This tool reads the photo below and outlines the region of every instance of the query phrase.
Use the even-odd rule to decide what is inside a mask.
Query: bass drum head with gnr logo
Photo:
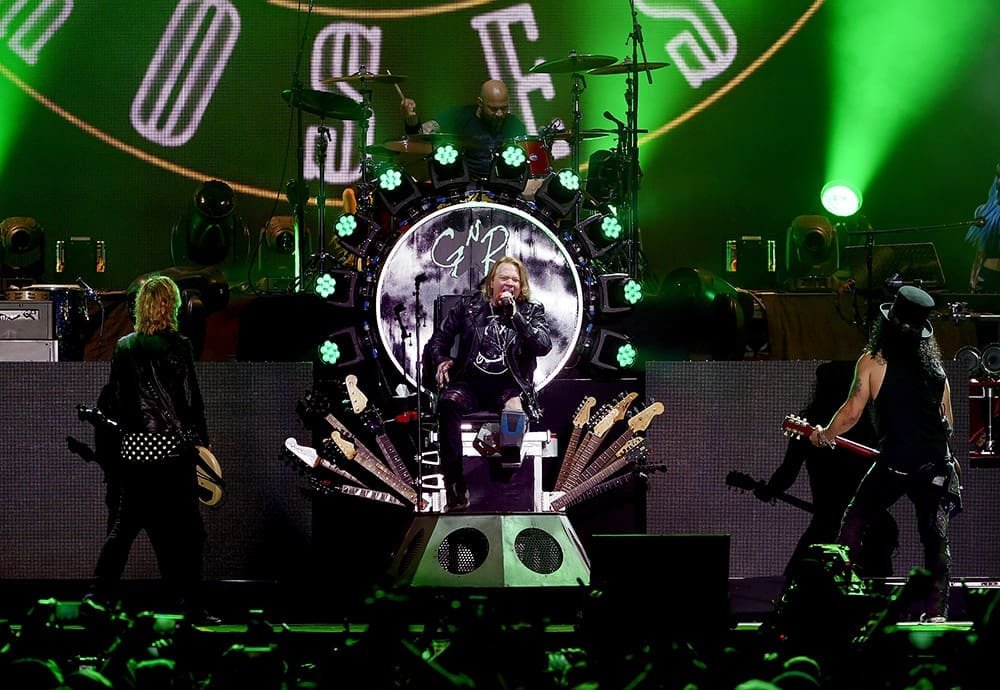
[[[488,201],[466,201],[436,208],[412,223],[388,253],[377,280],[375,309],[378,329],[387,355],[394,365],[411,383],[415,382],[417,339],[422,350],[433,333],[433,304],[437,297],[477,290],[494,262],[507,254],[526,263],[532,300],[544,305],[553,345],[549,354],[539,359],[535,377],[536,389],[540,390],[560,372],[572,356],[582,327],[583,301],[580,277],[567,250],[550,227],[526,210]],[[420,285],[419,320],[414,295],[415,279],[422,274],[427,275]],[[399,325],[400,319],[410,337],[404,340]],[[397,320],[397,307],[402,307]]]

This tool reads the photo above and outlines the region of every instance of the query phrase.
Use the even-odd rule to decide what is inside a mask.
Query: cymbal
[[[567,57],[543,62],[533,66],[528,71],[532,73],[555,73],[582,72],[611,65],[617,61],[615,57],[604,55],[579,55],[572,53]]]
[[[568,131],[555,134],[552,138],[556,140],[570,140],[574,139],[587,140],[605,137],[612,133],[617,133],[614,131],[608,131],[596,129],[590,130],[582,130],[576,133]]]
[[[603,66],[589,71],[588,74],[595,75],[601,75],[622,74],[632,72],[640,72],[657,69],[668,66],[671,63],[663,62],[644,62],[632,63],[629,59],[618,64],[614,64],[609,66]]]
[[[400,153],[405,153],[423,155],[430,155],[437,144],[449,143],[459,149],[481,148],[483,143],[478,140],[467,136],[443,133],[435,133],[433,134],[414,134],[406,136],[402,139],[383,142],[382,146],[385,150]]]
[[[363,70],[350,75],[332,77],[320,81],[324,84],[342,83],[363,84],[397,84],[407,79],[405,75],[373,73],[367,70]]]
[[[292,106],[321,117],[343,120],[358,121],[366,119],[367,115],[364,106],[344,96],[322,91],[304,89],[295,94],[292,89],[286,89],[281,94],[283,99]]]

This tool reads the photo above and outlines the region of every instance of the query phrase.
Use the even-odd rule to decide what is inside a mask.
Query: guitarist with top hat
[[[850,392],[827,426],[819,426],[808,436],[815,447],[834,446],[837,436],[854,427],[871,401],[879,455],[859,487],[846,512],[838,540],[857,554],[866,525],[905,494],[915,507],[919,535],[924,548],[925,564],[934,582],[921,619],[935,622],[946,620],[948,609],[950,554],[948,534],[949,519],[962,509],[957,464],[951,456],[948,441],[953,425],[950,388],[929,318],[935,302],[927,292],[913,286],[900,287],[892,303],[880,305],[882,316],[874,326],[870,341],[858,360]]]

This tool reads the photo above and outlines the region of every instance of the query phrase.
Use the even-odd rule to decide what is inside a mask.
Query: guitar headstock
[[[627,461],[639,464],[644,464],[648,458],[648,449],[642,437],[633,437],[626,442],[616,454],[616,457],[624,457]]]
[[[353,460],[357,453],[356,446],[350,441],[346,439],[340,431],[333,431],[329,439],[343,457],[349,460]]]
[[[804,437],[807,438],[812,435],[814,428],[806,419],[793,415],[787,415],[784,420],[781,427],[784,435],[800,439]]]
[[[601,410],[606,410],[600,418],[594,424],[591,430],[595,435],[603,437],[614,423],[624,418],[627,410],[631,404],[638,396],[635,392],[620,395],[616,402],[609,404],[611,405],[602,406]]]
[[[652,421],[653,418],[663,413],[665,408],[661,402],[654,402],[632,416],[627,423],[633,433],[646,430]]]
[[[346,376],[344,382],[347,392],[349,401],[352,411],[356,414],[360,414],[365,411],[368,405],[368,398],[362,392],[357,384],[357,375],[351,374]]]
[[[751,491],[757,488],[763,482],[759,482],[749,475],[738,471],[730,471],[727,475],[725,481],[726,485],[742,490]]]
[[[575,428],[582,428],[590,421],[591,411],[595,406],[597,401],[595,397],[591,396],[587,396],[582,401],[573,417],[572,424]]]

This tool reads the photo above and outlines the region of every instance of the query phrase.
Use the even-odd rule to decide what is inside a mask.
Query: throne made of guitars
[[[525,412],[513,410],[492,411],[484,410],[473,410],[463,416],[461,421],[463,453],[463,468],[470,495],[469,512],[511,513],[516,512],[541,512],[543,503],[542,481],[544,461],[558,458],[557,440],[549,429],[532,429]],[[434,322],[436,328],[451,308],[463,295],[439,295],[434,302]],[[429,435],[436,449],[438,434],[436,429]]]

